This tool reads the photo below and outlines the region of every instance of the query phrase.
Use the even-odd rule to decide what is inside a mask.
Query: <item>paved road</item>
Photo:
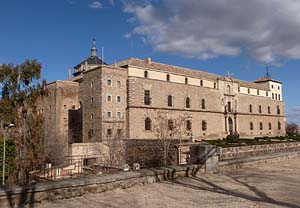
[[[251,207],[255,208],[266,207],[277,207],[300,208],[300,159],[292,159],[273,163],[264,164],[258,167],[251,167],[223,173],[190,178],[180,178],[175,181],[134,187],[124,190],[118,190],[97,194],[89,194],[79,197],[66,200],[62,200],[51,203],[46,202],[35,206],[41,208],[52,208],[79,207],[87,208],[91,207],[132,208],[188,208],[211,207]]]

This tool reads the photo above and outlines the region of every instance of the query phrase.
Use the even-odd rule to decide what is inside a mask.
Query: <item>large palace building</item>
[[[240,81],[229,76],[221,76],[197,70],[174,66],[155,62],[148,58],[144,60],[133,58],[110,65],[103,62],[96,54],[96,48],[94,43],[91,56],[74,67],[74,77],[65,81],[56,81],[48,84],[49,95],[45,112],[46,124],[46,136],[68,143],[78,143],[101,142],[115,134],[125,134],[127,139],[152,139],[156,138],[153,128],[157,115],[167,112],[169,122],[179,116],[186,116],[186,127],[190,133],[182,137],[192,137],[196,140],[223,138],[230,134],[235,133],[247,138],[285,135],[285,118],[282,88],[282,82],[271,79],[269,75],[254,82]]]

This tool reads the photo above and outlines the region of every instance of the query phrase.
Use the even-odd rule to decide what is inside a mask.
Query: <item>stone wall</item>
[[[125,142],[126,153],[125,158],[126,162],[130,165],[134,163],[139,163],[143,167],[157,167],[162,165],[163,163],[163,152],[164,154],[163,142],[159,140],[155,139],[143,139],[145,140],[139,139],[126,139]],[[177,149],[176,144],[178,144],[180,140],[169,140],[169,150],[167,163],[170,165],[177,165],[178,163]]]
[[[195,166],[190,166],[170,168],[164,168],[152,170],[141,170],[137,172],[122,172],[114,174],[93,176],[73,179],[68,179],[61,181],[49,182],[45,182],[22,187],[13,187],[9,189],[0,189],[0,207],[22,207],[26,204],[31,204],[33,208],[33,203],[38,203],[81,196],[88,193],[98,193],[119,188],[127,188],[141,184],[147,184],[175,179],[177,177],[181,177],[205,173],[203,167],[194,165]]]
[[[218,148],[218,152],[219,158],[220,161],[227,160],[257,156],[265,155],[267,154],[281,152],[295,151],[300,150],[300,142],[292,142],[288,143],[280,143],[272,144],[256,145],[246,146],[234,147]]]

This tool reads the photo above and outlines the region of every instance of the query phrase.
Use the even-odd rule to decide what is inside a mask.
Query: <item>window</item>
[[[90,87],[93,88],[93,84],[95,83],[91,82]]]
[[[206,108],[205,101],[205,99],[202,99],[201,102],[201,108],[204,109]]]
[[[278,90],[280,90],[280,86],[278,86]]]
[[[278,94],[278,95],[278,99],[280,102],[281,98],[280,94]]]
[[[94,130],[93,129],[89,129],[88,136],[90,140],[94,135]]]
[[[112,129],[107,129],[107,137],[111,137],[112,135]]]
[[[272,93],[272,99],[274,99],[274,93]]]
[[[271,114],[271,108],[272,107],[268,106],[268,114]]]
[[[232,112],[231,103],[232,102],[228,102],[227,105],[227,110],[228,112]]]
[[[281,130],[281,124],[282,123],[278,122],[278,130]]]
[[[277,94],[275,92],[275,100],[277,100]]]
[[[271,85],[272,89],[274,88],[274,85]]]
[[[94,99],[92,97],[90,100],[91,104],[93,104],[94,103]]]
[[[207,130],[207,123],[204,119],[202,122],[202,129],[203,131]]]
[[[250,103],[249,107],[249,111],[251,114],[253,110],[252,109],[252,105]]]
[[[121,85],[121,82],[119,81],[117,81],[117,85],[120,89]]]
[[[227,85],[227,94],[231,95],[229,94],[231,94],[231,89],[230,85]]]
[[[185,84],[188,84],[188,78],[186,76],[185,80]]]
[[[192,122],[189,120],[187,120],[186,123],[186,128],[189,132],[192,128]]]
[[[216,89],[217,88],[217,84],[215,82],[214,84],[214,88]]]
[[[121,97],[119,96],[117,96],[117,102],[121,102]]]
[[[146,105],[150,105],[151,103],[150,90],[144,90],[144,104]]]
[[[263,123],[261,121],[259,125],[260,125],[260,130],[263,130]]]
[[[268,97],[268,92],[266,90],[266,97]]]
[[[203,80],[200,80],[200,86],[203,86]]]
[[[250,88],[248,88],[248,94],[250,94]]]
[[[173,100],[171,95],[169,95],[168,98],[168,107],[172,107],[173,105]]]
[[[150,131],[152,127],[152,122],[150,118],[148,116],[145,120],[145,130],[146,130]]]
[[[186,99],[186,108],[190,108],[190,98],[188,96]]]
[[[166,76],[166,79],[169,83],[170,79],[170,75],[168,73]]]
[[[272,125],[270,121],[268,125],[269,126],[269,130],[272,130]]]
[[[173,120],[168,120],[168,128],[171,132],[174,128],[174,124]]]
[[[93,120],[94,116],[93,112],[90,117],[91,119],[92,120]]]
[[[110,118],[112,117],[112,112],[107,112],[107,117]]]
[[[110,86],[112,85],[112,82],[109,78],[107,81],[107,85]]]
[[[121,112],[117,112],[116,114],[118,119],[121,119],[122,117],[122,113]]]
[[[148,71],[144,71],[144,78],[148,78]]]
[[[122,136],[123,132],[123,130],[121,129],[117,129],[117,136]]]
[[[257,91],[257,95],[260,95],[260,93],[258,89]]]
[[[112,100],[112,96],[111,95],[107,95],[107,102],[111,102]]]
[[[254,128],[253,122],[250,122],[250,130],[253,130]]]
[[[238,87],[238,92],[240,92],[240,87]]]
[[[259,107],[259,113],[262,113],[262,108],[260,104]]]

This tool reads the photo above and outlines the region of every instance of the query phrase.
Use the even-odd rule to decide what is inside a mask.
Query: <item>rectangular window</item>
[[[107,102],[111,102],[112,100],[112,96],[111,95],[107,95]]]
[[[117,102],[121,102],[121,97],[119,96],[117,96]]]
[[[112,136],[112,129],[107,129],[107,136],[110,137]]]
[[[123,132],[122,129],[117,129],[117,134],[118,136],[122,136]]]
[[[150,90],[144,90],[144,104],[146,105],[150,105],[151,103]]]
[[[110,86],[112,85],[112,82],[109,78],[107,81],[107,85]]]
[[[173,105],[173,101],[172,103],[173,100],[171,95],[169,95],[168,98],[168,107],[172,107]]]
[[[112,117],[112,112],[107,112],[107,117],[110,118]]]
[[[121,85],[121,82],[119,81],[117,81],[117,85],[120,89]]]
[[[116,114],[118,119],[121,119],[122,117],[122,113],[121,112],[117,112],[117,114]]]

